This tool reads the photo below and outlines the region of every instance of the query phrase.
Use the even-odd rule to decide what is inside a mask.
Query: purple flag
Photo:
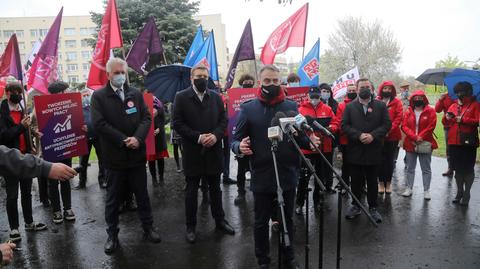
[[[246,60],[255,60],[255,56],[253,44],[253,37],[252,33],[250,20],[248,20],[236,49],[235,54],[234,54],[230,68],[228,72],[227,81],[224,89],[228,89],[232,86],[234,79],[238,62]]]
[[[142,31],[138,37],[135,41],[126,58],[128,65],[133,69],[140,74],[144,75],[146,73],[145,69],[147,65],[151,65],[159,62],[160,57],[154,57],[157,59],[153,59],[153,56],[158,56],[163,53],[163,49],[161,41],[160,36],[156,27],[155,20],[151,17],[145,25]]]
[[[14,76],[18,80],[22,81],[22,68],[17,39],[16,34],[13,34],[10,39],[6,47],[4,53],[0,57],[0,77],[8,76],[10,75]]]

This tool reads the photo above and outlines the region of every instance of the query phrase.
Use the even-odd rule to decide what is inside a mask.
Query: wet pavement
[[[216,231],[208,205],[199,204],[197,231],[197,242],[192,245],[185,242],[183,176],[175,171],[173,158],[166,161],[165,182],[154,189],[149,176],[148,185],[156,227],[160,230],[163,241],[159,245],[143,242],[139,219],[135,212],[128,212],[120,216],[120,238],[121,249],[111,256],[104,255],[103,246],[106,239],[104,212],[105,191],[99,188],[96,178],[96,162],[89,169],[89,179],[86,190],[72,190],[72,205],[78,219],[73,223],[53,224],[51,212],[40,205],[36,183],[33,190],[34,208],[34,219],[49,224],[49,230],[36,233],[26,233],[23,228],[23,219],[20,213],[20,220],[22,240],[11,268],[193,268],[197,269],[230,268],[256,268],[253,244],[253,199],[250,192],[245,205],[237,206],[232,203],[238,191],[235,185],[222,185],[224,207],[227,219],[237,231],[234,236],[224,235]],[[480,167],[476,167],[476,178],[472,190],[472,197],[468,208],[451,204],[456,188],[454,180],[440,176],[446,167],[446,160],[439,158],[432,158],[432,168],[431,201],[424,201],[420,167],[417,171],[413,196],[407,199],[399,195],[403,191],[404,171],[401,152],[393,183],[393,194],[380,197],[379,211],[383,216],[383,223],[377,228],[370,224],[364,215],[350,222],[342,217],[342,268],[480,268],[480,183],[478,179]],[[334,268],[336,253],[337,195],[329,195],[327,199],[329,208],[325,213],[324,268]],[[318,268],[318,214],[309,208],[310,268]],[[304,269],[305,216],[294,216],[296,229],[295,245],[297,261]],[[8,238],[8,223],[6,213],[3,209],[0,219],[0,225],[3,239]],[[271,241],[272,268],[276,268],[277,240],[274,232]],[[5,207],[5,192],[2,190],[0,206]],[[351,200],[343,199],[344,213]],[[76,185],[77,178],[71,183]]]

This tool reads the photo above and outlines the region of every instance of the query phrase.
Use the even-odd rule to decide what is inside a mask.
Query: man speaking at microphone
[[[271,152],[271,141],[269,141],[267,131],[276,113],[293,111],[297,113],[297,104],[291,100],[287,100],[283,91],[280,86],[279,69],[272,65],[266,65],[260,71],[258,85],[260,85],[255,99],[242,103],[232,144],[232,150],[237,154],[243,154],[251,157],[252,176],[250,187],[254,197],[254,211],[255,219],[254,230],[255,252],[260,268],[269,268],[270,261],[269,254],[269,242],[268,223],[271,216],[278,209],[275,201],[277,188],[273,160]],[[285,212],[286,224],[292,243],[293,235],[293,228],[292,217],[294,208],[295,190],[299,176],[300,162],[299,156],[292,142],[284,139],[278,143],[276,154],[278,165],[279,178],[285,204]],[[289,268],[299,268],[293,256],[295,254],[291,246],[282,250],[285,265]],[[297,139],[301,147],[309,148],[308,138],[304,137]],[[319,144],[319,138],[313,135],[311,137],[315,143]]]

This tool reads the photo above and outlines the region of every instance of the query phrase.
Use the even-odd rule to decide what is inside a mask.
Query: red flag
[[[57,71],[58,49],[58,42],[63,10],[63,6],[49,30],[29,70],[28,80],[27,85],[32,88],[37,90],[45,94],[48,94],[48,84],[57,79],[58,75]]]
[[[18,80],[22,80],[22,67],[20,57],[18,44],[16,34],[13,34],[10,39],[6,48],[4,52],[0,57],[0,77],[8,76],[10,75],[14,76]]]
[[[265,64],[273,64],[276,54],[285,52],[289,47],[304,47],[305,43],[305,37],[307,21],[308,7],[308,3],[307,3],[284,22],[278,27],[275,30],[269,37],[266,42],[262,50],[260,60]]]
[[[95,90],[105,86],[108,80],[106,72],[106,64],[110,58],[111,53],[111,49],[123,47],[123,42],[117,9],[115,0],[109,0],[98,36],[96,47],[94,51],[88,79],[87,83],[87,87]]]

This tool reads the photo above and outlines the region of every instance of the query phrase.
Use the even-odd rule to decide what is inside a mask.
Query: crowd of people
[[[228,97],[224,92],[208,88],[209,73],[207,67],[199,65],[191,69],[191,86],[178,92],[173,103],[167,106],[155,97],[152,114],[148,109],[142,92],[127,83],[127,63],[121,59],[113,57],[107,64],[108,82],[105,87],[94,92],[85,89],[81,92],[85,125],[82,130],[87,133],[88,153],[80,158],[79,166],[72,170],[64,170],[73,165],[70,158],[53,165],[40,159],[31,159],[37,166],[36,172],[20,174],[5,173],[7,199],[6,210],[10,227],[10,239],[13,244],[21,240],[17,203],[19,187],[25,231],[39,231],[47,229],[47,225],[32,220],[32,178],[37,177],[41,202],[52,209],[52,219],[55,224],[75,220],[71,199],[71,187],[68,179],[79,173],[79,181],[75,189],[81,190],[86,188],[90,151],[94,146],[98,160],[98,181],[100,188],[106,189],[105,216],[107,227],[107,239],[104,247],[105,253],[112,254],[118,248],[119,214],[124,209],[137,210],[144,238],[153,243],[162,242],[159,233],[155,227],[147,187],[147,166],[155,188],[164,180],[164,159],[168,158],[166,126],[169,122],[172,129],[170,135],[177,171],[185,174],[185,235],[188,243],[196,243],[198,190],[202,191],[204,199],[208,200],[218,231],[234,236],[235,231],[226,218],[223,208],[221,183],[238,185],[238,195],[233,202],[239,206],[245,203],[247,170],[251,173],[250,187],[254,200],[254,250],[260,268],[269,268],[269,228],[281,230],[274,167],[267,131],[278,112],[303,114],[313,129],[295,137],[303,152],[313,165],[326,190],[322,191],[318,183],[314,182],[313,200],[315,211],[321,210],[325,195],[341,192],[345,194],[346,190],[335,185],[333,172],[322,159],[321,152],[331,164],[335,160],[342,161],[341,176],[359,199],[366,193],[369,212],[377,224],[383,221],[378,208],[378,196],[392,193],[392,182],[400,147],[405,151],[405,187],[400,195],[412,197],[417,159],[422,171],[424,199],[430,201],[431,163],[432,152],[438,147],[435,137],[436,113],[444,113],[442,121],[445,131],[449,169],[443,176],[455,177],[457,194],[452,202],[466,207],[469,203],[478,143],[478,130],[480,106],[473,95],[472,84],[460,81],[455,87],[456,101],[445,93],[433,108],[423,90],[410,91],[408,82],[401,83],[398,90],[392,81],[383,81],[376,91],[368,78],[362,78],[349,85],[344,99],[340,102],[334,99],[331,86],[325,83],[309,87],[305,100],[299,104],[289,99],[287,88],[283,86],[278,68],[272,65],[262,67],[258,75],[258,81],[250,74],[243,74],[239,80],[240,88],[257,88],[255,98],[241,105],[234,133],[230,138],[227,130],[228,118],[226,112]],[[18,83],[9,83],[6,88],[6,97],[0,105],[0,144],[24,153],[34,153],[41,158],[39,139],[42,135],[37,126],[34,113],[26,113],[26,102],[22,101],[23,89]],[[279,180],[283,194],[286,226],[293,241],[293,214],[303,215],[312,173],[302,161],[291,140],[285,139],[278,143],[277,155]],[[293,246],[282,248],[286,268],[297,268]],[[147,155],[145,139],[153,122],[155,153]],[[49,85],[50,94],[59,94],[68,91],[68,83],[54,82]],[[361,214],[360,206],[353,201],[346,213],[346,219],[352,219]],[[230,157],[232,151],[238,164],[236,180],[230,178]],[[293,74],[288,77],[288,86],[298,86],[301,79]],[[4,249],[13,249],[14,245],[0,245],[6,261],[12,258]],[[316,124],[324,127],[336,137],[325,134]]]

